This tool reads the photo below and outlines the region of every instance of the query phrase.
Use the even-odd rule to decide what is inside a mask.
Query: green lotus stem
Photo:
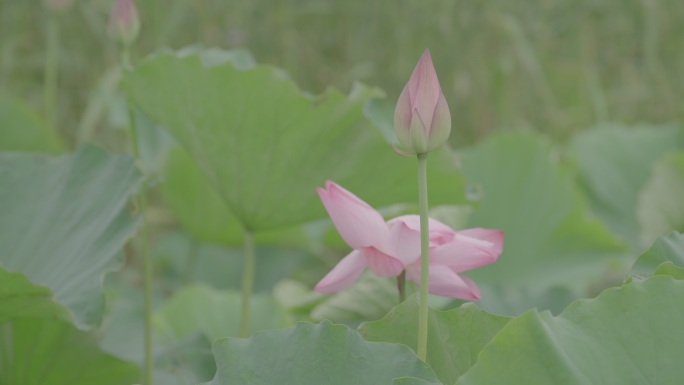
[[[47,48],[44,66],[44,105],[46,118],[50,123],[54,123],[58,76],[59,58],[59,52],[60,48],[59,39],[59,30],[55,12],[50,12],[47,22],[46,29]]]
[[[131,66],[130,61],[130,51],[127,46],[121,51],[121,61],[124,67],[124,69],[128,68]]]
[[[147,182],[143,180],[142,190],[138,198],[138,204],[143,215],[142,234],[142,247],[144,284],[144,318],[145,322],[144,331],[144,354],[145,358],[144,379],[144,385],[153,385],[153,370],[152,339],[152,297],[153,267],[149,250],[149,229],[145,215],[146,201],[145,194]]]
[[[145,194],[147,187],[147,176],[144,175],[140,192],[134,199],[134,203],[140,213],[142,213],[143,219],[141,233],[143,269],[144,303],[144,356],[145,360],[144,371],[144,379],[143,384],[148,385],[153,385],[153,367],[152,342],[152,296],[153,266],[149,251],[149,227],[145,216],[146,210],[146,198]],[[128,111],[129,113],[129,139],[134,157],[138,163],[140,159],[137,130],[133,108],[129,105]],[[129,65],[126,62],[124,66]]]
[[[240,326],[239,335],[241,338],[245,338],[249,336],[250,323],[250,301],[254,285],[255,271],[255,249],[253,236],[249,230],[245,229],[244,234],[244,263],[242,277],[242,288],[241,305]]]
[[[417,153],[418,163],[418,186],[420,223],[421,243],[421,271],[420,290],[419,313],[417,353],[419,358],[425,362],[427,357],[428,321],[429,254],[429,233],[428,210],[427,167],[427,153]]]
[[[397,286],[399,297],[399,302],[401,303],[405,301],[406,295],[405,283],[406,281],[406,272],[405,270],[401,272],[401,273],[397,278]]]
[[[145,358],[143,384],[148,385],[153,385],[153,370],[154,364],[152,350],[152,313],[153,309],[152,298],[153,266],[149,250],[149,227],[146,218],[146,203],[147,175],[144,174],[140,192],[134,199],[134,203],[143,217],[141,233],[143,269],[144,303],[144,360]],[[136,161],[140,164],[140,155],[137,129],[135,121],[135,115],[133,107],[129,104],[128,108],[129,116],[128,134],[132,152]],[[130,67],[130,57],[128,48],[126,45],[121,52],[121,61],[124,71]]]

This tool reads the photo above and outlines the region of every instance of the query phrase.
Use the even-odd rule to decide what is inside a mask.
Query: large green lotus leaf
[[[662,236],[656,239],[649,249],[640,256],[634,264],[632,268],[632,274],[637,277],[644,278],[653,275],[657,268],[666,262],[671,262],[681,267],[684,267],[684,234],[674,232],[666,236]]]
[[[54,130],[36,113],[27,106],[20,102],[6,97],[0,97],[0,151],[19,151],[34,152],[57,153],[61,151],[62,147],[61,141]]]
[[[95,334],[77,329],[71,323],[47,317],[48,318],[20,318],[5,322],[0,324],[0,384],[54,384],[87,385],[97,384],[108,385],[127,385],[139,382],[140,370],[136,365],[113,357],[101,351],[98,346]]]
[[[60,305],[55,302],[50,288],[35,285],[22,274],[9,272],[0,267],[0,323],[1,323],[13,318],[24,317],[49,317],[57,319],[70,320],[70,314]]]
[[[330,179],[359,195],[376,207],[401,202],[416,202],[416,159],[401,158],[394,153],[381,134],[364,116],[364,105],[382,92],[358,84],[348,97],[333,89],[315,97],[303,93],[281,71],[265,65],[241,70],[229,63],[207,66],[198,55],[175,56],[171,54],[161,54],[147,60],[125,76],[125,85],[133,101],[155,120],[163,124],[189,153],[209,181],[243,225],[252,230],[263,230],[295,224],[327,216],[316,195],[316,187]],[[447,148],[433,155],[431,197],[434,204],[464,202],[464,183]]]
[[[648,244],[660,235],[676,230],[682,232],[684,227],[684,151],[667,155],[655,165],[652,176],[639,195],[637,213],[642,230],[641,235],[642,244]]]
[[[95,334],[79,330],[72,325],[70,313],[66,308],[54,301],[51,290],[45,287],[35,285],[22,274],[9,272],[0,267],[0,384],[62,384],[85,385],[96,384],[127,385],[139,380],[139,370],[136,365],[119,360],[104,353],[98,348]]]
[[[548,310],[555,314],[561,313],[566,307],[580,296],[585,295],[585,291],[577,290],[567,285],[555,286],[549,287],[542,290],[532,287],[513,288],[494,284],[492,285],[479,285],[482,297],[477,302],[478,307],[485,309],[491,313],[502,315],[518,315],[523,313],[534,307],[541,310]],[[457,300],[453,302],[455,304],[466,302]],[[620,283],[623,276],[622,272],[619,276]]]
[[[658,127],[649,126],[643,127],[628,127],[617,125],[605,125],[578,135],[570,145],[578,166],[579,178],[584,190],[588,196],[592,211],[604,221],[611,230],[625,238],[635,250],[642,250],[643,243],[639,243],[642,228],[638,220],[636,210],[639,193],[649,179],[654,162],[670,151],[676,148],[684,148],[684,137],[679,128],[670,126]],[[652,237],[644,245],[656,238]]]
[[[173,212],[180,224],[195,238],[199,241],[218,243],[241,243],[243,235],[242,227],[215,190],[210,186],[198,167],[183,148],[175,148],[169,155],[165,169],[165,176],[164,181],[159,187],[165,202]]]
[[[126,203],[137,187],[140,176],[131,157],[111,155],[95,147],[85,146],[76,153],[55,157],[16,153],[0,154],[0,178],[3,184],[0,194],[0,262],[8,271],[21,272],[34,282],[51,288],[57,301],[73,310],[78,327],[97,324],[101,318],[103,307],[101,287],[103,275],[119,266],[120,262],[117,256],[125,242],[135,231],[138,221],[127,212]]]
[[[239,292],[219,291],[203,285],[191,285],[183,288],[168,301],[160,306],[154,317],[155,326],[162,334],[175,339],[184,337],[194,332],[199,331],[203,333],[212,341],[224,337],[236,336],[239,334],[240,310],[241,301]],[[251,298],[250,331],[278,328],[291,325],[285,312],[270,295],[256,294]]]
[[[684,282],[668,276],[657,276],[644,281],[634,281],[621,287],[608,289],[595,299],[576,301],[556,318],[547,312],[531,311],[510,321],[481,352],[475,365],[456,384],[463,385],[518,384],[531,385],[564,384],[679,384],[684,375],[684,366],[680,363],[684,352],[684,333],[681,326],[684,322]]]
[[[481,193],[481,206],[471,215],[469,227],[483,227],[500,229],[505,232],[504,251],[497,262],[474,271],[470,274],[479,282],[540,291],[548,287],[569,285],[575,288],[582,288],[592,279],[596,278],[611,261],[625,253],[625,246],[614,238],[608,229],[600,222],[587,214],[587,209],[571,180],[561,167],[553,160],[550,147],[537,137],[526,134],[499,134],[491,137],[482,143],[465,151],[463,159],[464,171],[470,184]]]
[[[446,384],[452,384],[476,362],[479,353],[505,324],[509,322],[509,317],[497,316],[478,309],[473,303],[467,303],[459,308],[448,311],[438,311],[431,309],[429,314],[427,362],[439,377],[440,381]],[[417,350],[417,338],[419,307],[417,294],[393,309],[381,320],[362,324],[358,331],[366,339],[372,341],[400,343]]]
[[[385,385],[392,385],[395,378],[410,377],[431,381],[437,380],[434,372],[417,358],[414,352],[404,345],[366,341],[356,332],[343,325],[335,325],[328,321],[318,324],[299,323],[296,327],[282,330],[260,332],[245,340],[232,338],[215,341],[213,350],[217,365],[217,373],[210,385],[259,385],[268,384],[291,385]]]
[[[218,194],[210,185],[195,162],[182,148],[175,148],[169,155],[165,169],[165,176],[164,181],[159,187],[165,201],[171,209],[179,222],[193,237],[199,241],[233,245],[239,245],[243,243],[243,230],[241,224]],[[292,228],[261,232],[255,235],[255,241],[259,244],[299,245],[306,244],[307,240],[300,226]]]
[[[661,275],[671,276],[676,279],[680,280],[684,279],[684,267],[677,266],[672,262],[668,261],[660,265],[654,272],[654,276],[663,276]]]

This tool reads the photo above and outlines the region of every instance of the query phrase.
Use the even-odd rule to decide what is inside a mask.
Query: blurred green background
[[[284,68],[303,89],[317,94],[332,84],[346,92],[356,80],[387,90],[389,100],[395,100],[421,52],[430,47],[454,120],[453,145],[460,146],[500,129],[523,129],[543,132],[563,141],[572,133],[605,121],[667,123],[681,120],[684,79],[679,75],[684,65],[684,26],[678,19],[684,12],[684,3],[677,0],[534,0],[444,1],[428,0],[398,1],[346,1],[290,0],[274,1],[138,0],[143,29],[135,48],[134,62],[163,46],[178,48],[194,43],[225,48],[245,47],[253,53],[257,61]],[[42,108],[42,83],[48,18],[55,17],[60,33],[58,128],[68,144],[76,144],[88,102],[108,69],[118,63],[117,51],[107,36],[105,28],[111,4],[109,0],[76,0],[74,6],[58,12],[49,12],[38,1],[1,0],[0,13],[0,94],[16,95],[36,108]],[[100,129],[108,123],[102,118],[90,123]]]
[[[383,89],[388,96],[377,112],[360,104],[339,108],[350,114],[352,133],[372,131],[373,124],[391,128],[391,108],[425,47],[430,49],[454,120],[450,146],[431,156],[432,165],[443,166],[441,177],[431,179],[431,214],[457,229],[479,226],[505,230],[506,248],[498,263],[472,273],[484,293],[477,306],[497,314],[518,315],[534,307],[559,312],[577,298],[588,298],[623,281],[633,262],[656,238],[673,230],[684,231],[684,132],[684,79],[679,75],[684,65],[684,2],[673,0],[607,0],[361,1],[283,0],[279,1],[137,0],[142,26],[132,54],[133,65],[162,48],[179,49],[193,44],[228,49],[241,60],[280,67],[306,93],[319,94],[332,85],[347,95],[357,81]],[[213,189],[194,155],[175,145],[165,128],[176,136],[188,127],[185,118],[193,117],[212,144],[227,146],[234,137],[215,138],[225,122],[221,103],[242,98],[241,89],[206,89],[219,75],[204,78],[206,68],[171,55],[151,60],[127,74],[129,97],[142,151],[138,166],[149,179],[145,215],[151,226],[150,255],[154,258],[155,356],[160,385],[209,380],[216,369],[209,349],[214,338],[236,334],[242,263],[242,229],[226,204],[232,202]],[[81,143],[93,142],[109,151],[82,149],[96,159],[129,152],[129,112],[121,81],[120,53],[105,31],[113,0],[76,0],[64,10],[49,10],[41,0],[0,0],[0,151],[66,153],[58,163],[78,158],[90,168],[94,162],[76,150]],[[358,284],[337,295],[322,295],[310,289],[348,251],[327,218],[256,234],[258,255],[253,330],[284,327],[298,320],[331,320],[352,325],[384,316],[397,301],[394,282],[364,275]],[[107,302],[96,331],[100,348],[118,357],[141,364],[142,310],[141,241],[130,229],[124,268],[106,278]],[[24,185],[1,178],[23,209],[16,217],[48,224],[61,223],[32,203],[54,197],[52,187],[34,188],[32,177],[22,169],[5,166]],[[49,40],[59,44],[55,114],[46,113],[44,72]],[[376,179],[365,190],[351,189],[375,206],[373,199],[402,195]],[[378,167],[377,159],[406,160],[394,155],[378,133],[373,143],[384,150],[357,168],[356,175]],[[197,102],[181,118],[165,112],[179,110],[179,98],[167,97],[170,89]],[[407,198],[400,206],[378,206],[386,217],[413,211]],[[330,139],[326,153],[349,158],[350,148]],[[240,179],[225,179],[225,184],[249,183],[262,176],[254,168]],[[105,189],[120,185],[119,180],[100,185],[85,177],[78,181]],[[435,307],[452,308],[462,303],[433,298]],[[52,247],[47,247],[33,258],[55,259]],[[257,79],[267,84],[277,71],[263,70]],[[249,114],[259,115],[264,107],[257,103],[244,107]],[[66,207],[74,198],[65,193],[54,207]],[[103,194],[93,192],[92,206],[98,208]],[[213,162],[225,168],[230,162],[217,155]],[[216,114],[206,119],[202,107],[209,105]],[[132,202],[120,210],[137,214]],[[5,219],[5,229],[17,228],[12,219]],[[315,207],[323,213],[309,180]],[[28,159],[47,159],[35,154],[21,154]],[[268,101],[269,92],[262,89],[258,96]],[[42,193],[39,200],[25,191]],[[254,137],[271,135],[266,129]],[[66,243],[55,235],[55,245]],[[10,208],[20,205],[0,201]]]

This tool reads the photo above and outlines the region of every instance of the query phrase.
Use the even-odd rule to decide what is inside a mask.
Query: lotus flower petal
[[[374,247],[367,247],[362,250],[364,255],[366,264],[371,271],[376,275],[380,277],[387,277],[396,276],[400,274],[404,268],[402,261],[395,257],[387,254],[380,250]]]
[[[354,283],[362,273],[366,266],[366,262],[363,253],[357,250],[354,250],[345,257],[318,283],[315,288],[316,291],[324,293],[331,293],[339,291]]]
[[[435,107],[431,122],[429,124],[430,129],[428,135],[427,151],[431,151],[443,144],[448,140],[451,130],[451,117],[448,105],[443,94],[440,93],[437,103]]]
[[[326,181],[326,189],[317,188],[318,193],[338,232],[348,245],[357,250],[372,246],[385,250],[389,236],[389,229],[382,216],[368,204],[347,190],[331,181]]]
[[[430,265],[429,278],[429,292],[433,294],[448,297],[469,300],[478,300],[481,296],[479,289],[475,283],[467,277],[458,274],[449,268],[447,265]],[[420,267],[417,263],[409,276],[407,273],[407,278],[415,282],[420,286]]]
[[[453,239],[455,232],[448,226],[434,219],[429,218],[428,225],[429,227],[430,241],[439,244],[445,243]],[[420,217],[417,215],[405,215],[394,218],[387,222],[391,228],[396,222],[402,222],[409,228],[417,232],[420,232]]]
[[[401,221],[395,221],[390,227],[390,236],[389,241],[394,250],[393,255],[397,258],[406,266],[415,262],[420,258],[421,252],[421,246],[420,231],[417,231],[411,228],[405,223]]]
[[[480,229],[476,229],[477,231],[471,232],[461,231],[457,232],[453,240],[437,247],[431,250],[430,255],[430,259],[431,263],[447,266],[457,273],[473,269],[495,262],[498,258],[502,251],[503,236],[503,232],[496,230]],[[480,239],[466,234],[481,235],[486,239]]]
[[[435,108],[440,95],[442,94],[439,82],[432,60],[429,50],[425,50],[414,70],[407,85],[409,93],[413,112],[418,114],[423,122],[429,125],[432,121]]]

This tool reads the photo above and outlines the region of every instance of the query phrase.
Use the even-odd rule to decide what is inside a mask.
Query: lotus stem
[[[417,155],[418,161],[418,186],[420,223],[421,243],[421,269],[420,292],[417,355],[420,359],[425,362],[427,357],[428,322],[428,298],[429,276],[429,232],[428,209],[427,170],[427,153],[420,153]]]
[[[57,20],[57,16],[54,11],[49,12],[46,28],[47,47],[44,66],[44,104],[46,119],[53,124],[55,123],[55,111],[57,88],[58,78],[59,56],[60,45],[59,40],[59,29]]]
[[[254,285],[255,271],[255,251],[254,240],[251,232],[245,229],[244,234],[244,263],[242,277],[242,292],[241,305],[240,326],[239,335],[241,338],[245,338],[249,336],[250,322],[250,301]]]
[[[400,303],[405,301],[406,295],[405,283],[406,281],[406,272],[405,270],[401,272],[401,273],[397,278],[397,286],[399,297],[399,301]]]

